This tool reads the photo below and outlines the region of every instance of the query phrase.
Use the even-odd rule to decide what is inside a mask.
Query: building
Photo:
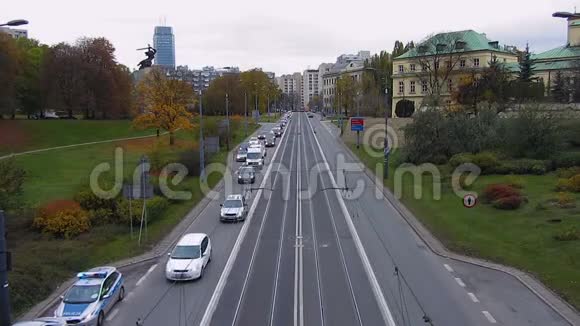
[[[14,38],[16,39],[21,38],[28,38],[28,31],[25,29],[16,29],[4,27],[0,27],[0,32],[5,33],[10,35]]]
[[[561,72],[565,79],[570,83],[580,82],[576,77],[580,72],[580,14],[574,14],[566,12],[557,12],[552,15],[554,17],[567,19],[567,43],[561,46],[532,56],[534,63],[534,68],[535,76],[545,83],[546,95],[550,95],[551,90],[553,86],[553,82],[558,71]],[[517,66],[512,69],[517,71]]]
[[[230,74],[239,74],[240,72],[239,67],[231,67],[215,68],[212,66],[203,67],[202,69],[192,70],[187,66],[178,66],[176,69],[167,71],[167,77],[175,79],[182,80],[192,85],[195,92],[205,91],[214,79]]]
[[[282,92],[288,98],[288,102],[289,108],[295,109],[299,106],[302,107],[302,74],[298,72],[291,74],[282,75],[276,78],[276,83],[278,87]]]
[[[470,30],[453,32],[436,34],[420,44],[416,47],[393,59],[393,117],[395,117],[395,111],[400,102],[404,100],[410,101],[416,108],[426,104],[426,100],[439,99],[441,104],[452,105],[451,94],[461,78],[469,74],[476,73],[489,66],[489,62],[494,58],[507,65],[518,63],[518,55],[514,46],[500,46],[499,42],[488,39],[486,34]]]
[[[301,104],[303,108],[306,108],[314,97],[319,95],[319,71],[316,69],[308,69],[303,72],[302,77],[302,91]]]
[[[336,84],[339,77],[348,76],[356,82],[361,81],[365,70],[365,62],[371,58],[370,51],[360,51],[356,54],[343,54],[339,56],[334,64],[322,64],[319,68],[320,74],[320,91],[323,103],[323,108],[326,110],[330,110],[338,106],[337,97]]]
[[[154,30],[153,42],[153,46],[157,51],[154,61],[154,65],[163,67],[169,69],[174,69],[176,65],[175,54],[175,41],[173,33],[172,27],[166,26],[156,26]]]

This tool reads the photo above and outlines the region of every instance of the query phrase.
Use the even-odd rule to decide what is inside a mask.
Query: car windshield
[[[259,153],[255,153],[255,152],[253,153],[248,153],[247,155],[247,159],[257,159],[261,158],[261,154]]]
[[[98,299],[101,286],[99,285],[74,285],[66,294],[63,301],[66,303],[88,303],[96,301]]]
[[[243,206],[241,200],[226,200],[223,205],[224,208],[239,208]]]
[[[240,174],[243,175],[250,175],[254,170],[251,168],[243,168],[240,170]]]
[[[200,246],[194,245],[185,245],[179,246],[180,245],[176,246],[171,255],[172,260],[173,259],[195,259],[200,258]]]
[[[238,152],[239,154],[243,154],[247,153],[247,148],[239,148]]]

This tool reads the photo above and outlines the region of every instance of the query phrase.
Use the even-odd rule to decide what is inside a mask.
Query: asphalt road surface
[[[561,317],[514,279],[505,274],[443,259],[430,252],[389,202],[377,196],[371,181],[360,169],[353,168],[354,161],[319,118],[309,118],[303,113],[294,113],[292,120],[276,147],[268,149],[267,164],[253,186],[233,185],[224,189],[219,198],[212,201],[192,223],[187,231],[208,233],[213,245],[212,259],[202,279],[189,282],[168,282],[164,276],[166,257],[125,270],[128,296],[107,316],[107,325],[132,326],[140,318],[144,325],[156,326],[207,325],[295,326],[314,325],[340,326],[367,325],[411,326],[420,325],[454,326],[483,325],[536,325],[540,326],[567,325]],[[252,206],[247,221],[226,225],[219,222],[219,206],[226,192],[246,194]],[[267,124],[261,128],[268,131],[273,125]],[[232,162],[232,170],[239,165]]]

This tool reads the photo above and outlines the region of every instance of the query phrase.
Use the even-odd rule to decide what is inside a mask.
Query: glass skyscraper
[[[154,47],[157,51],[154,61],[154,64],[160,66],[173,69],[175,68],[175,42],[172,27],[166,26],[156,26],[154,31],[154,35],[153,40]]]

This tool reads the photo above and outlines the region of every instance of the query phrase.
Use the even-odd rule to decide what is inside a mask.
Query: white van
[[[261,145],[253,145],[248,148],[248,149],[246,157],[246,163],[248,166],[252,166],[257,168],[261,170],[264,164],[264,152]]]

